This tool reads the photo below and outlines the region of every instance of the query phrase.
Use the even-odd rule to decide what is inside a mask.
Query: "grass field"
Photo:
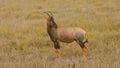
[[[0,0],[0,68],[120,68],[120,1],[118,0]],[[74,42],[69,44],[64,43],[60,43],[61,45],[61,56],[60,58],[56,58],[53,46],[53,44],[50,39],[47,33],[46,28],[47,27],[45,18],[45,14],[41,13],[45,11],[51,11],[54,15],[56,23],[60,25],[67,26],[75,26],[80,27],[86,30],[89,42],[87,45],[89,55],[87,57],[83,57],[81,49],[79,45]]]

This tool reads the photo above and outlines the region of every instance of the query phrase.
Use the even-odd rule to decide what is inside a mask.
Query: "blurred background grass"
[[[120,21],[120,1],[116,0],[108,0],[110,1],[102,0],[70,0],[66,0],[62,1],[58,0],[49,0],[51,1],[45,0],[19,0],[21,1],[13,0],[0,0],[0,67],[5,68],[35,68],[39,68],[37,67],[44,68],[95,68],[119,68],[120,66],[120,61],[119,57],[120,51]],[[60,25],[67,26],[75,26],[80,27],[86,30],[89,41],[87,45],[89,51],[89,55],[86,59],[82,57],[81,50],[81,49],[78,44],[74,43],[75,42],[68,44],[64,43],[60,43],[61,45],[61,54],[62,54],[60,59],[55,59],[55,55],[54,51],[53,44],[50,40],[46,29],[47,25],[46,24],[45,15],[41,13],[45,11],[51,11],[54,15],[56,23]]]

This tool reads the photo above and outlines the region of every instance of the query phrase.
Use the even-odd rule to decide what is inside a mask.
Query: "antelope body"
[[[47,31],[50,37],[50,38],[54,44],[54,47],[56,50],[57,57],[61,56],[60,55],[60,51],[59,53],[60,47],[59,41],[67,43],[70,43],[76,41],[81,47],[83,51],[83,54],[86,55],[87,55],[87,49],[85,45],[85,43],[87,43],[88,42],[86,36],[86,32],[82,29],[78,27],[68,27],[58,26],[55,22],[52,14],[50,11],[49,13],[45,12],[48,16],[46,19],[47,19]]]
[[[74,41],[77,41],[78,39],[82,41],[83,40],[84,40],[85,31],[83,31],[83,30],[76,27],[58,27],[57,29],[58,39],[63,42],[70,43]]]

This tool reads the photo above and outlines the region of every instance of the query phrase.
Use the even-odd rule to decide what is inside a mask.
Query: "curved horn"
[[[53,16],[52,12],[48,11],[52,17],[53,17]]]
[[[48,14],[50,13],[44,12],[42,13],[46,13],[49,17],[52,17]]]

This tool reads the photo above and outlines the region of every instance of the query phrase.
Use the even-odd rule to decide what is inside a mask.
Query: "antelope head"
[[[47,16],[46,18],[48,27],[56,27],[57,29],[57,25],[54,20],[53,14],[50,12],[43,12],[48,15]]]

